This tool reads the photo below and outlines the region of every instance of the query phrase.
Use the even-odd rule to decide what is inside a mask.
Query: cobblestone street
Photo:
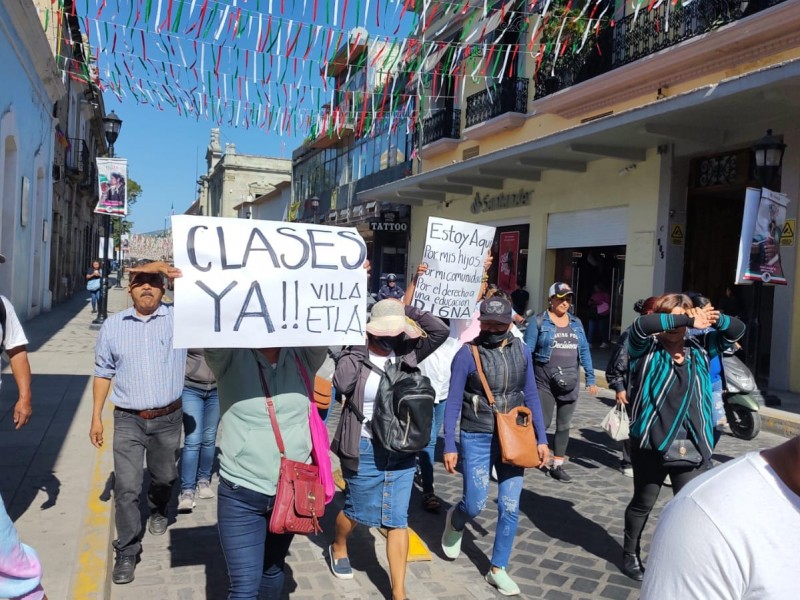
[[[610,393],[605,389],[600,400],[582,394],[573,424],[567,468],[575,481],[564,485],[536,471],[527,471],[521,502],[520,524],[509,572],[521,587],[523,597],[553,600],[603,599],[624,600],[637,598],[639,586],[619,572],[624,509],[632,492],[632,480],[618,472],[619,451],[597,425],[612,402]],[[151,598],[186,600],[195,599],[224,600],[227,590],[226,568],[216,532],[216,500],[199,500],[193,514],[173,516],[167,534],[160,538],[145,534],[142,557],[133,584],[112,587],[112,600]],[[433,561],[410,562],[406,586],[411,600],[439,599],[445,600],[501,598],[482,578],[489,566],[496,511],[492,494],[483,515],[468,526],[461,557],[455,561],[445,560],[439,544],[446,508],[460,499],[461,476],[449,476],[438,462],[436,466],[436,489],[445,506],[437,516],[422,511],[419,490],[413,491],[409,522],[430,549]],[[327,565],[327,549],[333,530],[333,520],[342,502],[340,493],[326,512],[323,536],[295,539],[288,560],[285,596],[294,600],[369,600],[389,597],[390,593],[384,538],[378,531],[359,527],[351,538],[350,557],[356,576],[351,582],[334,579]],[[753,449],[776,445],[783,438],[764,432],[755,441],[745,442],[724,434],[715,456],[721,463]],[[665,488],[644,535],[643,554],[645,561],[656,518],[663,504],[672,496],[670,488]],[[335,414],[329,426],[335,426]]]

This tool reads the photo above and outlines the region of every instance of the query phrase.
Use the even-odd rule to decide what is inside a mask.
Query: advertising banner
[[[367,272],[363,267],[367,254],[366,244],[354,228],[270,221],[181,215],[172,217],[174,265],[182,271],[182,277],[175,280],[175,347],[242,348],[316,346],[363,344],[365,340],[367,281]]]
[[[758,281],[768,284],[786,285],[787,281],[782,268],[780,252],[782,236],[786,228],[786,210],[789,200],[786,195],[765,189],[748,188],[746,193],[742,231],[740,240],[736,279],[737,285]]]
[[[127,216],[127,160],[123,158],[97,158],[99,200],[94,212],[100,214],[107,214],[113,216]]]
[[[473,313],[481,285],[484,268],[484,262],[492,245],[495,232],[494,227],[433,217],[429,217],[423,259],[428,267],[427,272],[418,279],[413,301],[414,305],[439,317],[454,319],[468,319]]]
[[[520,234],[519,231],[508,231],[500,233],[499,240],[499,259],[498,280],[497,284],[499,288],[509,293],[513,292],[516,288],[517,264],[519,253]]]

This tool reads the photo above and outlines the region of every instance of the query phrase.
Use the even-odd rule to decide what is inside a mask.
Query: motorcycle
[[[761,418],[758,410],[763,403],[763,399],[752,374],[748,368],[738,357],[731,353],[725,353],[721,358],[722,367],[723,401],[725,411],[729,426],[733,435],[738,438],[745,440],[753,440],[761,430]]]

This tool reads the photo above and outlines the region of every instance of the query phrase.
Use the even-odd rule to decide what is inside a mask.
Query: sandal
[[[438,512],[441,507],[441,504],[437,497],[433,493],[423,494],[422,505],[425,511],[432,512]]]

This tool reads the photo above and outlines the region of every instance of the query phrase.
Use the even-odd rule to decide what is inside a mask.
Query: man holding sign
[[[413,306],[441,318],[454,319],[471,319],[483,281],[484,264],[493,242],[495,228],[483,225],[449,220],[436,217],[429,217],[426,239],[422,262],[427,264],[427,271],[417,279],[413,302]]]

